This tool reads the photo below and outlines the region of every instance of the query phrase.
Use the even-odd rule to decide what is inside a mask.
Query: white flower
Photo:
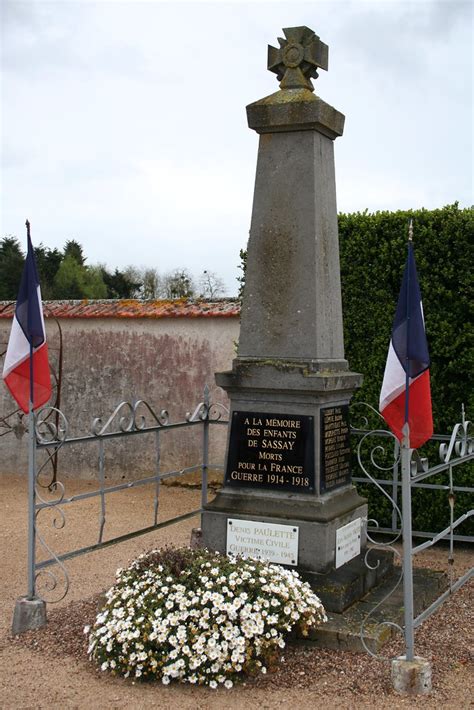
[[[170,678],[167,676],[165,674],[162,678],[162,683],[166,685],[170,683]]]
[[[224,686],[228,689],[229,689],[233,687],[233,684],[232,680],[229,679],[224,682]]]
[[[217,682],[215,680],[211,680],[209,683],[209,687],[213,689],[217,688]]]

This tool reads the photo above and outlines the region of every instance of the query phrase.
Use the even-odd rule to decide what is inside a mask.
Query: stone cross
[[[283,33],[287,39],[277,38],[281,48],[277,49],[269,44],[268,49],[268,69],[277,74],[281,89],[306,88],[313,92],[314,88],[310,79],[318,77],[317,68],[328,70],[328,48],[311,29],[305,26],[290,28],[284,28]]]

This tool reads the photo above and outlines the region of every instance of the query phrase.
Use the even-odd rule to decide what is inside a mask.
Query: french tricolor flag
[[[426,337],[420,289],[418,282],[412,240],[408,245],[408,255],[392,330],[392,334],[380,397],[379,410],[392,431],[401,442],[404,435],[403,430],[406,422],[409,426],[409,448],[417,449],[433,435],[433,427],[429,368],[430,362]]]
[[[28,249],[23,272],[9,341],[4,363],[3,376],[5,383],[18,404],[25,413],[30,412],[30,402],[34,411],[47,402],[51,395],[51,385],[45,329],[42,308],[40,287],[35,258],[30,236],[29,223],[27,221]]]

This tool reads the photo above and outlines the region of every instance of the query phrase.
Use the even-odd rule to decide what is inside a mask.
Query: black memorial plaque
[[[350,459],[350,431],[348,413],[348,405],[320,409],[320,492],[324,493],[340,487],[351,482]]]
[[[314,492],[314,437],[313,416],[234,411],[232,416],[228,458],[225,479],[225,484],[231,486],[269,489],[279,491],[304,492]]]

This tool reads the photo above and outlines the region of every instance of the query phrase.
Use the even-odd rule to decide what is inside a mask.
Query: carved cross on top
[[[280,49],[268,45],[268,69],[277,74],[281,89],[305,88],[314,90],[311,78],[318,78],[317,68],[328,70],[328,48],[310,28],[303,26],[282,29],[286,39],[278,38]]]

